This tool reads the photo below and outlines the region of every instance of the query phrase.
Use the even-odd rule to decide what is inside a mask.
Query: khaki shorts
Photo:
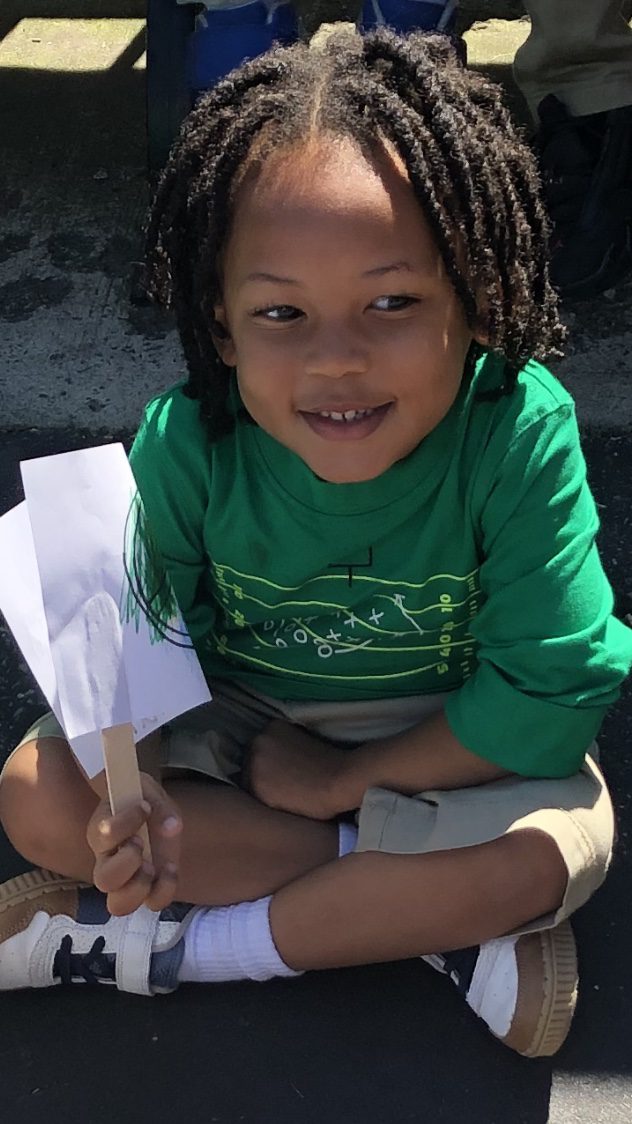
[[[428,853],[485,843],[522,828],[538,829],[551,837],[556,843],[568,870],[567,891],[558,911],[535,919],[518,932],[551,928],[583,905],[604,880],[611,857],[614,833],[613,809],[605,782],[596,762],[594,745],[581,772],[565,779],[531,779],[514,776],[479,786],[448,791],[426,791],[412,797],[377,787],[368,789],[357,815],[359,831],[358,851],[380,850],[391,853]],[[244,753],[255,736],[274,718],[282,718],[350,749],[373,738],[390,736],[406,730],[443,706],[446,696],[440,695],[348,702],[280,701],[229,682],[213,684],[213,701],[183,715],[162,729],[161,752],[163,775],[174,775],[186,771],[238,785]],[[47,714],[28,731],[19,745],[38,737],[65,737],[53,714]]]

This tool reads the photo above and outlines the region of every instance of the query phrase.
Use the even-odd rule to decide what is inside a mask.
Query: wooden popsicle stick
[[[111,811],[115,814],[141,802],[144,798],[142,791],[132,723],[126,723],[103,729],[101,734]],[[151,851],[147,825],[143,824],[138,833],[143,841],[143,858],[151,863]]]

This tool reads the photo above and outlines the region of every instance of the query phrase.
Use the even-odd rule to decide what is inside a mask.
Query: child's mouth
[[[369,436],[377,430],[393,403],[389,402],[377,407],[340,411],[327,411],[313,412],[299,411],[300,416],[306,421],[312,431],[327,439],[334,440],[358,440]]]

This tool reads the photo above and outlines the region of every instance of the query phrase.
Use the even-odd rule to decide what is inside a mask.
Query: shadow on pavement
[[[59,168],[66,178],[68,164],[81,166],[82,173],[104,166],[144,166],[145,124],[143,109],[145,76],[143,71],[132,69],[131,63],[127,67],[115,65],[111,70],[76,72],[0,68],[0,124],[4,161],[24,155],[26,135],[30,152],[31,167],[54,171]],[[72,191],[72,183],[64,184]]]

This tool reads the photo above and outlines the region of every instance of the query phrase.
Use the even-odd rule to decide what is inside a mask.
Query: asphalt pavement
[[[576,917],[582,983],[577,1014],[568,1042],[553,1060],[521,1060],[494,1041],[446,980],[418,961],[303,976],[297,980],[187,987],[170,996],[146,1000],[102,988],[3,994],[0,1046],[1,1119],[9,1124],[126,1124],[135,1121],[169,1124],[176,1117],[228,1124],[427,1124],[627,1124],[632,1117],[632,979],[630,912],[632,797],[632,705],[629,690],[607,720],[601,740],[603,765],[613,792],[618,818],[618,844],[607,884]],[[129,437],[143,401],[178,376],[180,360],[172,326],[166,317],[129,299],[145,197],[141,3],[136,0],[70,0],[33,4],[31,20],[10,0],[0,16],[0,126],[7,156],[0,168],[0,203],[6,218],[0,241],[0,514],[21,499],[19,463],[23,459]],[[570,359],[560,372],[577,394],[589,472],[602,517],[601,549],[622,616],[632,613],[630,473],[632,462],[632,424],[629,286],[616,293],[569,311]],[[5,627],[0,622],[0,760],[43,706]],[[498,36],[524,34],[524,29],[494,27],[476,31],[478,52],[497,60]],[[0,880],[27,866],[0,838]],[[67,50],[38,60],[49,36]]]

